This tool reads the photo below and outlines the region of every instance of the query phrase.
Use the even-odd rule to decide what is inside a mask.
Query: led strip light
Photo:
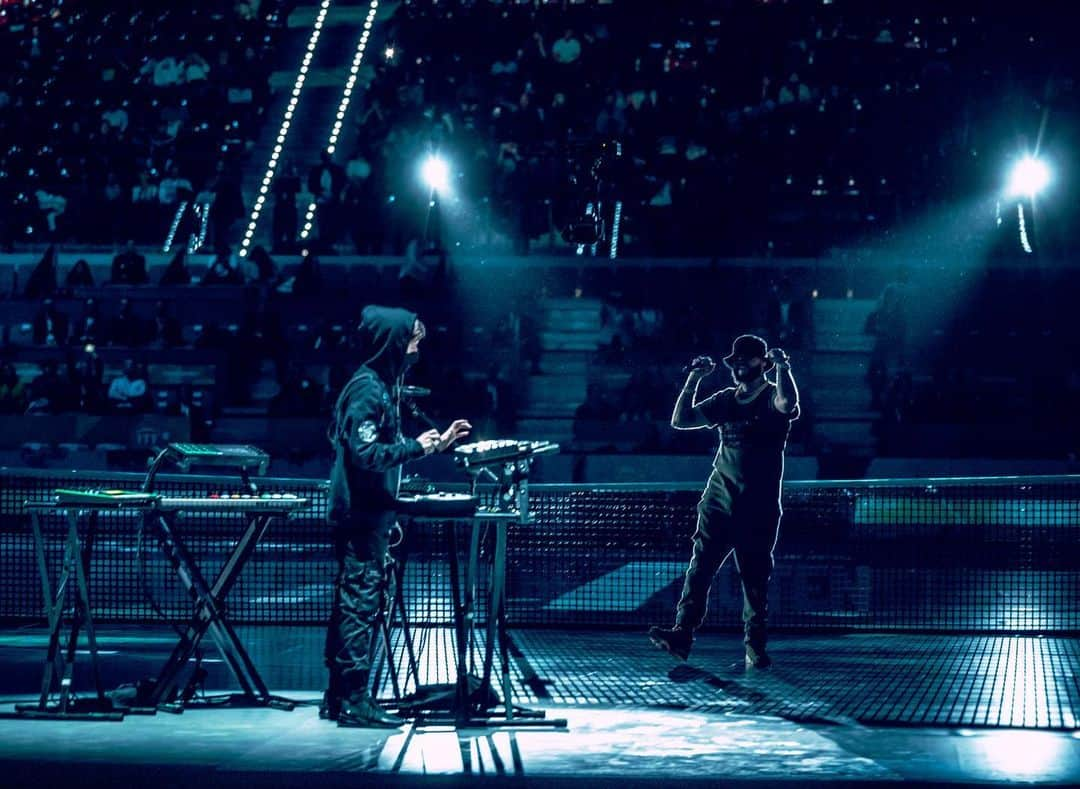
[[[188,201],[181,201],[174,215],[169,232],[164,243],[162,251],[167,254],[170,251],[182,217],[188,205]]]
[[[1023,204],[1019,202],[1017,204],[1018,218],[1019,238],[1021,246],[1025,253],[1029,254],[1033,254],[1033,250],[1030,244],[1027,232]]]
[[[263,208],[287,138],[292,119],[302,91],[322,30],[332,0],[322,0],[290,98],[257,196],[253,207],[248,225],[238,253],[240,257],[245,257],[252,242],[257,224]]]
[[[335,152],[337,143],[340,136],[363,58],[371,33],[378,4],[378,0],[370,0],[369,9],[350,69],[349,76],[344,87],[332,129],[327,142],[326,151],[331,155]],[[317,209],[317,202],[311,202],[307,208],[304,220],[301,227],[300,240],[307,240],[312,230],[315,213]]]
[[[621,220],[622,204],[622,200],[615,200],[614,213],[612,228],[612,233],[610,241],[610,253],[609,257],[613,260],[617,258]]]
[[[200,222],[199,229],[197,234],[193,233],[189,239],[188,252],[192,254],[202,248],[205,242],[208,228],[210,203],[196,203],[193,208],[195,215],[199,218]]]

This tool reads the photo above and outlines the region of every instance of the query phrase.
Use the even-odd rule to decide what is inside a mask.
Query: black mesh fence
[[[771,593],[772,624],[785,629],[1034,632],[1080,632],[1080,477],[788,483]],[[689,552],[699,491],[688,487],[533,485],[534,524],[509,526],[508,611],[514,626],[641,627],[670,621]],[[249,623],[316,623],[326,620],[334,568],[326,525],[324,485],[314,480],[259,479],[262,491],[295,493],[312,499],[312,506],[287,521],[275,521],[226,601],[233,621]],[[169,619],[183,620],[192,608],[186,593],[150,539],[140,551],[138,514],[102,513],[91,564],[91,593],[96,614],[102,621],[139,622],[157,619],[150,597]],[[22,502],[48,500],[56,487],[138,489],[140,476],[0,470],[0,620],[40,621],[43,608],[29,519]],[[406,558],[406,596],[414,622],[440,624],[450,621],[448,530],[454,529],[460,548],[468,544],[469,523],[412,523],[397,553]],[[177,526],[207,576],[213,577],[243,527],[241,514],[202,513],[184,516]],[[742,605],[738,579],[730,560],[715,578],[707,624],[719,628],[739,628]],[[164,494],[198,496],[241,490],[238,478],[160,475],[157,489]],[[66,524],[61,514],[42,516],[53,576],[62,558]]]

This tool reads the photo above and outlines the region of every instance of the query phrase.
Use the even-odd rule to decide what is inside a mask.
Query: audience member
[[[0,368],[0,414],[22,414],[26,407],[26,399],[27,393],[25,385],[19,377],[15,367],[11,362],[5,362]]]
[[[220,247],[204,275],[200,284],[205,285],[243,285],[243,275],[236,262],[235,255],[226,247]]]
[[[41,373],[30,383],[27,409],[26,414],[55,414],[65,412],[70,404],[70,388],[60,375],[57,362],[50,360],[42,364]]]
[[[57,255],[55,246],[50,246],[32,271],[27,281],[25,292],[26,298],[43,298],[53,295],[57,289]]]
[[[148,283],[148,278],[145,257],[139,253],[133,240],[129,240],[122,251],[115,256],[112,262],[110,284],[121,285],[141,285]]]
[[[110,406],[116,412],[143,412],[147,410],[150,403],[148,387],[145,370],[142,366],[131,360],[127,360],[121,373],[110,383],[107,395]]]
[[[56,347],[66,345],[68,338],[68,317],[58,309],[55,303],[51,298],[47,298],[43,302],[32,322],[32,337],[35,345]]]
[[[154,318],[149,329],[148,341],[158,347],[171,348],[180,346],[183,342],[181,324],[171,315],[168,305],[163,301],[158,301],[155,306]]]
[[[79,346],[94,345],[99,345],[104,343],[106,339],[105,328],[102,324],[98,302],[93,298],[87,298],[83,304],[83,311],[71,333],[72,341]]]
[[[88,263],[85,259],[79,258],[65,277],[65,288],[70,289],[77,287],[94,287],[93,277]]]
[[[112,320],[109,330],[109,341],[111,345],[127,348],[132,348],[142,345],[146,339],[142,319],[135,313],[133,304],[129,299],[125,298],[120,301],[116,317]]]

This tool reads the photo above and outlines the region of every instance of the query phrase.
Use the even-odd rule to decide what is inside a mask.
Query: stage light
[[[393,59],[395,54],[395,48],[392,46],[386,46],[384,53],[385,59],[389,61]]]
[[[1007,196],[1014,198],[1024,196],[1033,198],[1049,184],[1050,178],[1049,168],[1044,161],[1029,155],[1023,158],[1014,166],[1009,179],[1007,190]]]
[[[448,163],[443,159],[435,155],[430,155],[424,161],[421,167],[421,175],[424,181],[433,191],[444,192],[448,189],[450,173]]]

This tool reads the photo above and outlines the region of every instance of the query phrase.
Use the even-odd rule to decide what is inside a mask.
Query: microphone
[[[715,367],[715,363],[712,358],[706,355],[702,355],[694,358],[690,363],[682,368],[682,373],[686,375],[695,370],[703,370],[711,367]]]
[[[430,396],[432,394],[432,390],[428,388],[415,386],[401,386],[400,393],[403,398],[410,399],[426,397]]]

